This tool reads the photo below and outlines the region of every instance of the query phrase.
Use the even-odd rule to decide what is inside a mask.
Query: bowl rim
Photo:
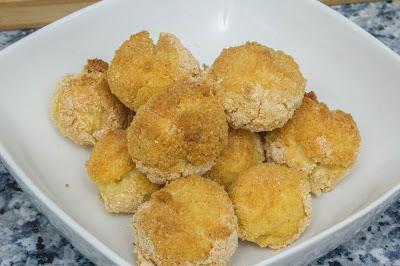
[[[72,230],[94,248],[100,252],[107,258],[118,265],[131,265],[128,262],[85,229],[76,221],[66,213],[37,186],[32,181],[26,173],[21,169],[0,140],[0,159],[18,183],[22,183],[24,188],[29,195],[34,197],[42,203],[63,223]],[[400,192],[400,182],[368,205],[352,214],[338,223],[324,230],[301,243],[286,250],[281,251],[280,253],[255,264],[259,266],[267,264],[277,262],[284,257],[289,256],[309,247],[335,233],[339,231],[377,208],[397,193]],[[375,45],[377,49],[380,49],[389,56],[395,59],[400,66],[400,56],[369,33],[339,13],[317,0],[302,0],[306,3],[317,8],[322,12],[338,21],[344,23],[354,31],[362,36]],[[115,2],[111,0],[103,0],[81,9],[54,22],[38,30],[18,41],[12,44],[0,51],[0,59],[6,54],[16,49],[22,44],[29,41],[33,38],[40,37],[41,33],[52,29],[77,17],[93,11],[101,6],[107,5]]]

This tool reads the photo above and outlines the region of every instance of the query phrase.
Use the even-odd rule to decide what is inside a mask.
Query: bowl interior
[[[0,142],[22,170],[28,175],[32,182],[63,210],[85,229],[128,262],[134,262],[129,215],[112,215],[105,212],[94,185],[87,176],[84,165],[90,150],[78,146],[63,137],[53,126],[49,114],[49,105],[57,80],[66,73],[79,72],[87,59],[97,57],[110,61],[116,48],[131,34],[146,29],[157,39],[160,32],[173,32],[201,63],[211,64],[222,48],[241,44],[248,40],[254,40],[291,54],[300,65],[307,82],[307,90],[314,90],[320,99],[332,108],[338,108],[351,113],[358,124],[362,139],[362,146],[357,165],[337,187],[335,191],[313,199],[314,216],[310,226],[297,242],[285,250],[301,244],[367,206],[399,182],[397,167],[400,159],[399,122],[396,115],[400,113],[399,103],[400,60],[363,32],[319,4],[312,1],[273,0],[269,1],[258,0],[249,2],[229,0],[178,1],[154,1],[105,1],[37,32],[2,52],[0,56]],[[271,251],[243,242],[231,261],[233,265],[249,265],[269,258],[282,251]]]

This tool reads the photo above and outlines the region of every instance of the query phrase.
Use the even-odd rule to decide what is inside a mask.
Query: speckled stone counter
[[[68,243],[37,209],[31,203],[27,197],[0,162],[0,265],[93,265]],[[350,241],[340,246],[331,252],[316,260],[312,265],[400,265],[400,198],[391,207],[381,214],[368,226],[359,233]],[[359,4],[339,6],[333,8],[365,29],[396,52],[400,54],[400,3],[377,3],[375,4]],[[0,49],[1,49],[34,31],[32,30],[0,32]]]

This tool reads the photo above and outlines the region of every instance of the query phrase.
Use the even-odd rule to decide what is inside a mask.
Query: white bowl
[[[397,55],[357,26],[319,2],[306,0],[236,1],[225,0],[181,1],[122,1],[110,0],[101,2],[71,15],[36,32],[0,52],[0,153],[7,166],[24,190],[30,194],[34,202],[80,251],[94,262],[103,265],[117,264],[122,265],[132,264],[135,260],[132,251],[131,219],[129,215],[112,215],[105,212],[94,185],[87,177],[84,164],[90,152],[64,138],[52,125],[49,114],[49,103],[57,80],[66,72],[79,72],[87,58],[97,57],[110,60],[116,48],[132,33],[146,29],[156,38],[159,32],[170,32],[176,34],[201,62],[211,64],[222,48],[254,40],[294,55],[308,81],[307,89],[316,91],[319,98],[333,108],[339,108],[353,114],[362,134],[362,147],[357,165],[349,176],[333,191],[313,200],[314,214],[311,225],[296,243],[280,251],[259,248],[249,243],[242,243],[231,261],[232,265],[304,264],[311,261],[352,236],[365,223],[394,200],[400,189],[400,137],[400,105],[398,101],[400,97],[400,61]]]

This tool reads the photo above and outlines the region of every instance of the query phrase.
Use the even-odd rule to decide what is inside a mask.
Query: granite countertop
[[[32,204],[25,193],[21,189],[0,161],[0,265],[93,265],[90,261],[83,257],[49,222]],[[313,262],[311,265],[358,265],[362,264],[373,265],[400,265],[400,198],[392,206],[375,218],[373,222],[358,233],[353,239]],[[333,8],[365,29],[396,52],[400,54],[400,3],[388,3],[357,4],[338,6]],[[5,47],[33,32],[33,30],[0,32],[0,50]]]

